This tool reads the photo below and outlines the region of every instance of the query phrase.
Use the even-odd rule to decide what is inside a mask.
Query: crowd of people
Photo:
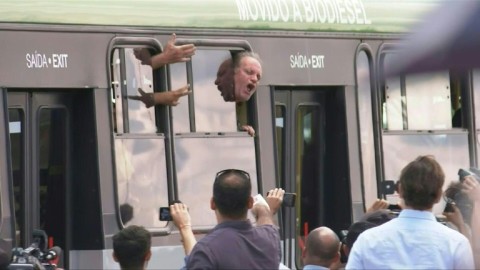
[[[401,211],[397,213],[387,209],[389,203],[384,200],[376,200],[360,220],[352,224],[342,239],[332,229],[323,226],[309,231],[302,254],[303,269],[473,269],[478,268],[478,258],[474,258],[474,254],[478,254],[479,215],[475,209],[480,202],[480,182],[471,176],[467,176],[458,183],[452,183],[444,193],[442,189],[446,177],[439,163],[431,156],[420,156],[403,168],[396,188],[399,194]],[[273,217],[281,207],[285,191],[280,188],[272,189],[264,199],[261,195],[252,196],[250,177],[246,172],[235,169],[229,169],[217,173],[213,185],[213,192],[210,202],[210,207],[215,213],[217,220],[217,226],[204,237],[197,241],[192,229],[188,206],[180,202],[173,203],[170,207],[172,217],[181,237],[185,253],[183,269],[289,269],[280,262],[282,258],[279,229]],[[145,269],[151,255],[151,235],[142,227],[132,225],[125,228],[115,235],[113,239],[114,252],[113,256],[123,269]],[[453,210],[444,213],[448,220],[453,226],[439,222],[432,211],[434,205],[445,197],[454,197]],[[247,217],[248,210],[254,214],[256,221],[254,226]]]

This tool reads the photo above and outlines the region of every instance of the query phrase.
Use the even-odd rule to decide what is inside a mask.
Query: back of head
[[[218,210],[223,216],[236,219],[242,218],[247,214],[248,208],[248,201],[251,195],[251,184],[249,174],[240,170],[230,169],[229,170],[225,170],[218,173],[213,186],[213,199]]]
[[[151,242],[151,236],[149,232],[142,226],[130,225],[119,232],[113,236],[113,246],[114,254],[119,263],[123,269],[129,269],[136,268],[141,269],[145,263],[146,256],[150,252]]]
[[[410,207],[417,210],[426,210],[431,209],[441,196],[445,177],[443,170],[436,160],[431,156],[420,156],[411,162],[402,170],[399,181],[400,185],[400,191],[406,206]]]
[[[473,203],[466,193],[462,191],[462,183],[458,181],[454,181],[456,182],[451,182],[447,189],[444,191],[444,196],[453,201],[460,211],[464,220],[467,224],[471,225],[471,220],[473,208]]]
[[[310,264],[323,266],[328,267],[337,260],[339,260],[339,255],[340,241],[337,235],[332,230],[327,227],[319,227],[308,234],[306,242],[305,247],[306,256],[304,260],[304,264]]]
[[[350,251],[353,246],[354,242],[357,240],[358,236],[366,230],[380,225],[393,219],[396,216],[390,211],[385,209],[381,209],[364,215],[359,221],[354,223],[349,227],[347,235],[345,239],[345,243]]]

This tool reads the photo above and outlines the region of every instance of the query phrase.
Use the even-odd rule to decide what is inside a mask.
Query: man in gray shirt
[[[281,257],[279,232],[273,221],[272,214],[267,203],[259,203],[254,205],[254,200],[251,194],[251,184],[249,174],[243,171],[234,169],[218,172],[213,187],[213,196],[210,202],[211,209],[215,211],[218,224],[211,232],[195,244],[186,259],[186,269],[278,269]],[[253,227],[247,217],[248,209],[252,209],[252,213],[256,216],[257,226]],[[180,229],[190,224],[176,222]],[[191,232],[189,237],[183,237],[183,241],[189,241],[188,238],[192,238]],[[276,189],[272,192],[284,192]],[[190,249],[186,247],[186,255]]]

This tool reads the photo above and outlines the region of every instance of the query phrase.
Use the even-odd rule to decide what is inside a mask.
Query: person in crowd
[[[359,235],[368,229],[378,226],[393,219],[396,215],[390,211],[390,210],[384,208],[368,212],[358,221],[354,223],[349,227],[348,232],[344,240],[343,238],[342,250],[344,254],[347,258],[353,246]]]
[[[189,61],[191,57],[195,54],[196,48],[193,44],[175,45],[176,39],[177,38],[174,32],[161,53],[152,56],[147,48],[143,48],[134,50],[135,57],[140,60],[143,65],[150,65],[154,70],[168,64]],[[164,105],[175,106],[179,104],[179,99],[191,93],[189,90],[190,86],[186,85],[178,89],[170,91],[149,93],[144,92],[140,87],[138,90],[140,96],[130,96],[127,98],[134,100],[138,100],[144,103],[147,108],[157,105]]]
[[[449,228],[438,222],[432,212],[433,207],[442,197],[442,189],[445,179],[443,170],[433,156],[420,156],[402,169],[398,185],[399,195],[403,200],[402,210],[398,217],[379,226],[364,231],[354,243],[347,262],[346,269],[474,269],[474,264],[472,250],[468,239],[458,232]]]
[[[472,246],[476,268],[480,269],[480,187],[479,181],[472,176],[467,176],[460,182],[452,182],[448,189],[445,191],[445,195],[453,204],[452,208],[453,212],[444,212],[444,214],[447,218],[447,220],[454,224],[457,230],[466,236],[470,241]]]
[[[197,242],[194,237],[191,227],[190,217],[185,204],[175,204],[171,206],[171,213],[174,222],[179,229],[183,242],[186,255],[186,269],[278,269],[281,255],[279,231],[273,220],[272,212],[277,211],[281,204],[281,199],[284,193],[283,189],[275,189],[270,192],[266,201],[257,197],[256,203],[251,195],[251,189],[250,176],[244,171],[233,169],[228,169],[217,173],[213,187],[213,195],[210,201],[210,207],[216,214],[218,225],[206,236]],[[256,218],[256,227],[252,225],[246,216],[249,208]]]
[[[304,265],[303,269],[306,270],[335,269],[339,266],[340,260],[340,241],[338,237],[334,231],[327,227],[320,227],[313,230],[308,234],[302,257]]]
[[[112,255],[114,260],[119,263],[122,270],[130,269],[146,269],[149,260],[151,256],[151,235],[143,226],[131,225],[124,228],[113,236],[113,253]]]

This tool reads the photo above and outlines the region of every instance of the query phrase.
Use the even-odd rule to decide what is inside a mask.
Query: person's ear
[[[151,250],[149,249],[145,256],[144,261],[149,261],[151,257]]]
[[[399,195],[400,198],[403,198],[403,190],[400,182],[398,182],[398,186],[397,189],[398,189],[397,191]]]
[[[350,249],[349,248],[347,245],[344,244],[342,245],[343,253],[348,257]]]
[[[248,209],[251,209],[253,207],[254,201],[253,197],[251,195],[248,199],[247,204]]]
[[[214,210],[215,212],[216,208],[216,206],[213,196],[210,200],[210,206],[211,210]]]
[[[115,253],[116,252],[112,252],[112,256],[114,260],[114,261],[118,263],[118,259]]]

